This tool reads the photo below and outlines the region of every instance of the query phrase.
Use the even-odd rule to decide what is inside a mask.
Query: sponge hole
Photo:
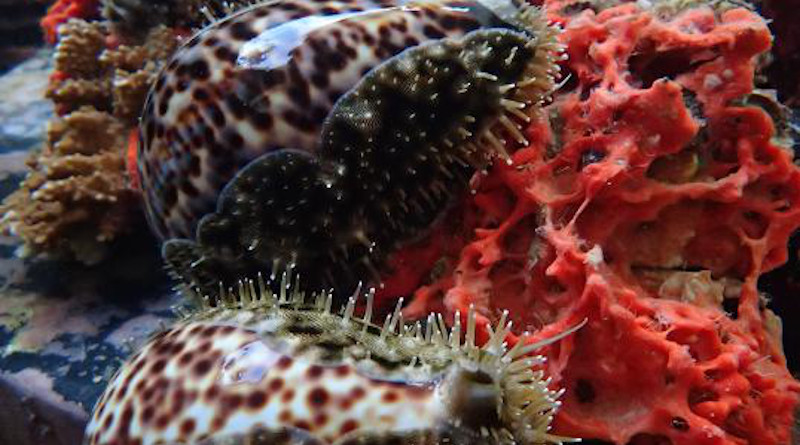
[[[581,378],[576,381],[575,391],[575,395],[578,402],[582,404],[588,404],[594,402],[596,398],[596,393],[593,384],[589,380]]]

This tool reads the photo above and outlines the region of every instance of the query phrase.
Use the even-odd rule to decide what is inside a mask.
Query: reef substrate
[[[489,320],[508,308],[519,331],[540,329],[534,337],[550,335],[586,317],[590,321],[576,336],[549,350],[548,373],[568,392],[555,426],[558,433],[625,444],[788,444],[800,386],[787,369],[782,347],[780,319],[767,307],[768,297],[757,290],[758,276],[786,262],[788,237],[800,224],[800,170],[793,164],[785,112],[771,92],[754,89],[754,76],[773,39],[763,18],[745,8],[641,3],[603,6],[598,3],[553,1],[546,4],[552,20],[562,24],[569,59],[564,66],[573,76],[547,109],[547,116],[527,128],[532,145],[513,154],[513,166],[499,165],[473,181],[475,192],[427,239],[405,249],[393,259],[394,272],[379,295],[388,306],[398,294],[415,293],[404,315],[415,318],[433,310],[465,313],[472,304]]]
[[[755,89],[754,80],[773,41],[764,19],[746,8],[685,2],[552,1],[545,2],[551,19],[564,27],[562,39],[570,59],[563,64],[572,77],[527,132],[531,145],[513,153],[513,165],[498,164],[472,181],[473,193],[425,238],[395,254],[376,303],[391,308],[399,296],[414,294],[403,315],[421,318],[432,310],[466,314],[472,304],[485,320],[497,321],[502,309],[509,309],[518,333],[537,330],[532,340],[546,338],[588,319],[579,333],[548,349],[547,371],[555,386],[567,388],[564,405],[555,423],[557,433],[624,444],[783,444],[789,442],[800,385],[787,370],[781,342],[781,323],[757,289],[758,277],[786,262],[788,236],[800,226],[800,171],[793,163],[785,111],[771,92]],[[9,199],[4,221],[35,250],[65,252],[91,262],[100,258],[94,249],[125,230],[128,212],[135,206],[135,178],[126,173],[126,149],[144,93],[165,54],[153,42],[175,44],[176,29],[152,28],[150,44],[122,46],[105,25],[72,21],[60,27],[61,36],[51,94],[59,115],[51,124],[50,137],[23,188]],[[63,242],[80,238],[102,217],[111,224],[83,247]],[[138,18],[140,2],[115,2]],[[92,139],[98,146],[75,144]]]

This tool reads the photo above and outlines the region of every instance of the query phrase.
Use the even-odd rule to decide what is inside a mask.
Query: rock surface
[[[79,265],[18,258],[19,241],[9,237],[0,237],[0,407],[0,443],[20,445],[72,445],[80,443],[84,427],[95,401],[118,364],[127,356],[130,348],[135,347],[172,318],[169,284],[161,269],[155,241],[143,229],[143,235],[115,245],[112,258],[101,266],[89,268]],[[43,98],[51,68],[49,51],[41,51],[38,55],[0,77],[0,200],[12,192],[26,175],[25,159],[44,142],[45,124],[53,114],[51,102]]]

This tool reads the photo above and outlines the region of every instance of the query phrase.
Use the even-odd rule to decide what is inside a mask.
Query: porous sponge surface
[[[575,335],[548,350],[548,370],[557,385],[566,388],[563,408],[556,421],[556,433],[623,444],[789,444],[800,385],[787,370],[782,350],[780,321],[767,307],[756,286],[760,275],[786,262],[788,235],[800,225],[800,173],[785,142],[780,107],[753,86],[757,65],[772,43],[765,20],[747,9],[691,8],[666,14],[639,2],[595,10],[571,11],[568,2],[553,1],[546,4],[552,19],[561,23],[569,57],[563,68],[573,76],[527,132],[532,145],[515,152],[513,165],[498,163],[485,175],[474,178],[474,193],[428,238],[396,255],[382,295],[386,300],[413,289],[414,297],[405,314],[414,317],[435,310],[464,314],[472,304],[489,320],[508,308],[519,332],[537,330],[530,341],[545,338],[587,319],[587,324]]]

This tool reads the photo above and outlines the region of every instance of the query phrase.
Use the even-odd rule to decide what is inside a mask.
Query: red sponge
[[[58,26],[72,18],[80,18],[85,19],[97,17],[99,14],[99,0],[57,0],[48,10],[47,14],[40,22],[41,26],[44,31],[46,41],[50,44],[56,44],[58,36],[57,31]]]
[[[620,444],[788,444],[800,385],[787,371],[780,338],[780,323],[756,288],[758,277],[786,261],[788,235],[800,226],[800,171],[792,162],[781,107],[768,92],[753,89],[758,60],[770,49],[771,36],[763,18],[744,8],[718,12],[706,7],[667,13],[638,2],[597,11],[580,8],[584,3],[553,1],[546,4],[552,19],[563,24],[569,58],[564,67],[573,77],[528,131],[532,145],[515,153],[512,167],[499,162],[487,176],[476,177],[475,192],[429,239],[397,256],[395,265],[413,264],[417,267],[398,267],[391,283],[409,283],[416,289],[407,316],[419,316],[442,307],[452,314],[474,304],[486,318],[497,318],[500,309],[510,309],[517,331],[536,330],[535,341],[587,320],[588,324],[575,335],[548,350],[550,375],[568,391],[555,427],[559,434],[601,439]],[[382,293],[386,300],[411,290],[394,285]]]

